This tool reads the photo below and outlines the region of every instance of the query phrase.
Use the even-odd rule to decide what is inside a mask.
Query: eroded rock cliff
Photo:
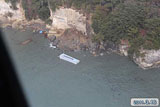
[[[87,35],[86,30],[86,16],[82,14],[81,14],[77,11],[73,9],[69,8],[60,7],[58,10],[57,8],[55,12],[51,11],[51,15],[50,19],[53,21],[51,26],[50,33],[51,33],[57,30],[58,29],[64,30],[68,29],[73,28],[77,30],[82,32],[85,35]]]
[[[153,68],[160,67],[160,49],[158,50],[145,50],[141,49],[140,51],[140,55],[139,56],[133,55],[133,61],[142,68],[144,69]],[[127,56],[128,56],[128,51],[129,47],[128,46],[123,44],[122,46],[122,44],[119,46],[119,50],[122,55]]]
[[[26,20],[24,10],[23,11],[21,0],[18,2],[16,7],[18,8],[15,10],[11,8],[11,4],[10,3],[6,3],[4,0],[0,0],[0,21],[1,27],[5,27],[9,26],[13,28],[20,29],[26,30],[24,29],[27,27],[32,27],[34,29],[45,29],[45,24],[42,20],[38,19],[34,20],[29,20],[31,21]]]
[[[13,10],[11,7],[11,4],[10,3],[6,3],[4,0],[0,0],[0,16],[3,17],[8,18],[6,19],[13,20],[24,19],[25,17],[24,16],[24,12],[22,8],[21,9],[21,5],[19,2],[17,5],[17,10]]]
[[[21,5],[19,2],[17,5],[17,10],[13,10],[11,7],[11,4],[10,3],[6,3],[4,0],[0,0],[0,20],[2,24],[3,27],[4,25],[4,27],[10,24],[11,25],[14,23],[12,22],[21,21],[25,19],[24,14],[24,12],[22,8],[21,9]]]
[[[147,68],[151,68],[160,67],[160,50],[142,50],[140,51],[141,55],[142,56],[136,57],[133,58],[135,62],[136,63],[142,68],[146,69]]]

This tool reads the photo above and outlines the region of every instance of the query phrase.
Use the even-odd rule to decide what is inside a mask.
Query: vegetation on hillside
[[[119,2],[115,7],[111,9],[106,6],[97,6],[96,10],[94,13],[93,18],[93,22],[92,26],[95,32],[95,34],[94,38],[98,41],[106,41],[108,40],[113,42],[117,44],[119,44],[121,40],[125,40],[129,41],[129,47],[130,45],[129,52],[128,50],[130,56],[133,56],[133,54],[140,55],[139,50],[142,49],[160,49],[160,1],[156,0],[148,0],[150,1],[145,0],[135,1],[131,0],[127,0],[124,2]]]
[[[48,2],[47,0],[39,0],[41,1],[37,0],[22,0],[22,5],[25,11],[25,15],[28,20],[39,18],[45,21],[50,17],[50,12]]]

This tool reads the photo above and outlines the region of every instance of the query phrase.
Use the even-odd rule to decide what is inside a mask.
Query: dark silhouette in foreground
[[[15,72],[14,66],[11,60],[9,53],[8,53],[2,37],[2,33],[0,31],[0,51],[1,49],[0,56],[1,65],[0,80],[0,99],[1,99],[0,103],[0,107],[29,107],[27,103],[21,87],[17,77],[16,74],[16,70]]]

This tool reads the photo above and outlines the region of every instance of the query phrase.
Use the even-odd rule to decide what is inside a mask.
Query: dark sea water
[[[38,34],[34,34],[29,30],[23,32],[11,29],[3,29],[5,39],[17,69],[17,73],[20,79],[26,95],[31,107],[130,107],[130,99],[134,97],[149,97],[160,98],[160,69],[143,70],[140,68],[126,57],[124,57],[114,54],[109,54],[104,56],[94,57],[87,52],[64,52],[67,54],[79,59],[81,61],[78,65],[74,65],[68,62],[59,59],[57,56],[63,52],[61,50],[53,49],[49,48],[49,44],[48,40]],[[20,45],[20,43],[28,39],[32,39],[32,42],[26,45]]]

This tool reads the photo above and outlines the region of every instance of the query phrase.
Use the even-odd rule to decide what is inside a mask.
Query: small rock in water
[[[97,53],[93,51],[92,54],[95,55]]]
[[[103,56],[104,54],[105,53],[100,53],[100,56]]]
[[[95,51],[93,52],[92,53],[93,56],[97,56],[96,52]]]

